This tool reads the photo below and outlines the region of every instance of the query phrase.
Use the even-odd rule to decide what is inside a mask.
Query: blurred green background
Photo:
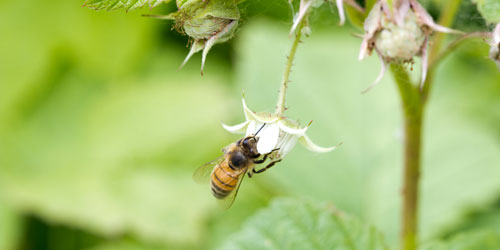
[[[222,130],[220,123],[236,124],[244,119],[240,99],[244,90],[249,107],[257,111],[273,111],[287,52],[291,43],[287,36],[291,18],[287,1],[250,0],[240,5],[243,15],[242,22],[235,38],[228,43],[215,46],[208,56],[204,77],[200,76],[200,55],[195,55],[183,70],[177,69],[187,52],[187,39],[172,30],[170,22],[142,17],[141,14],[168,13],[176,9],[172,3],[150,10],[99,12],[81,7],[82,2],[61,0],[31,1],[4,0],[0,2],[0,239],[0,250],[213,249],[230,240],[246,220],[275,197],[298,197],[316,201],[326,201],[378,228],[390,245],[397,245],[400,199],[402,151],[402,129],[398,95],[390,76],[386,75],[382,83],[365,95],[359,94],[377,75],[380,65],[375,55],[362,62],[356,61],[360,40],[351,34],[362,32],[354,27],[337,27],[338,17],[327,6],[312,16],[312,34],[299,47],[288,95],[289,116],[303,122],[314,121],[308,133],[313,140],[324,146],[344,143],[338,150],[327,154],[313,154],[299,146],[276,167],[245,182],[233,207],[225,212],[217,206],[208,189],[193,182],[190,175],[197,167],[221,154],[219,149],[239,138]],[[425,129],[420,214],[422,242],[446,238],[456,233],[476,229],[500,230],[500,74],[494,63],[487,59],[488,46],[481,40],[474,40],[463,46],[440,65],[425,121]],[[463,3],[455,26],[467,31],[488,29],[469,0]],[[425,1],[432,15],[439,16],[439,1]],[[421,71],[416,63],[414,72]]]

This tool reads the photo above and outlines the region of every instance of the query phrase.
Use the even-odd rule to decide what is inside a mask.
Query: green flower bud
[[[184,32],[192,38],[196,40],[208,40],[216,34],[222,31],[231,23],[240,19],[240,13],[234,0],[178,0],[177,3],[179,11],[173,14],[177,27],[181,27]],[[225,42],[232,37],[236,26],[225,34]]]
[[[178,11],[162,18],[167,19],[171,19],[175,21],[175,28],[181,33],[187,34],[193,41],[190,51],[181,66],[182,68],[194,53],[203,50],[202,63],[201,69],[202,75],[207,53],[214,44],[226,42],[233,37],[237,28],[240,17],[240,15],[236,0],[176,0]]]

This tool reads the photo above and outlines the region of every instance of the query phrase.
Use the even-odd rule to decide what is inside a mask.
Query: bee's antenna
[[[254,135],[254,137],[263,129],[266,124],[265,122]]]

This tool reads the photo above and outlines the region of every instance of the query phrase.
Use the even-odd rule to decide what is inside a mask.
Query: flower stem
[[[418,241],[418,203],[421,155],[422,135],[423,117],[430,90],[434,81],[435,72],[440,60],[456,47],[460,42],[452,43],[445,52],[440,52],[447,34],[442,33],[438,33],[434,39],[432,47],[430,49],[429,61],[431,62],[427,77],[422,90],[418,89],[417,84],[412,83],[409,77],[407,70],[401,65],[391,64],[391,71],[400,93],[403,112],[405,133],[404,146],[404,163],[403,186],[402,192],[403,198],[402,210],[401,247],[402,250],[416,250]],[[461,0],[449,0],[442,6],[446,6],[442,12],[439,24],[446,27],[450,27],[459,8]]]
[[[403,199],[402,230],[402,249],[407,250],[412,250],[416,249],[417,243],[418,218],[419,184],[420,170],[421,148],[422,122],[422,106],[406,114],[405,115],[405,129],[404,174]]]
[[[420,170],[421,148],[421,142],[423,115],[424,107],[418,87],[410,81],[408,74],[405,68],[401,65],[391,64],[391,70],[398,88],[402,101],[405,131],[404,152],[404,166],[403,187],[402,191],[403,199],[402,227],[401,236],[401,249],[408,250],[412,250],[416,249],[417,241],[418,219],[418,198]]]
[[[286,108],[285,105],[286,96],[286,92],[288,87],[289,78],[298,45],[299,45],[302,34],[302,29],[304,25],[304,20],[307,18],[303,18],[298,25],[291,49],[287,59],[285,70],[283,75],[282,82],[280,89],[279,94],[276,110],[277,115],[283,115]]]

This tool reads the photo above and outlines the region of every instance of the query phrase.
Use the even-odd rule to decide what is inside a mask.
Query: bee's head
[[[240,140],[240,145],[248,152],[249,156],[253,157],[257,157],[260,155],[257,150],[257,142],[259,141],[259,137],[257,137],[258,133],[264,128],[265,124],[262,125],[262,126],[255,134],[247,136],[244,138]]]
[[[258,137],[252,135],[246,137],[241,140],[241,145],[245,151],[247,151],[249,156],[254,157],[258,157],[259,155],[257,148]]]

